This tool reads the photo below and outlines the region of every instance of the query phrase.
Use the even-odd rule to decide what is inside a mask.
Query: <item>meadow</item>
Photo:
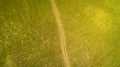
[[[50,0],[0,0],[0,67],[119,67],[120,65],[120,1],[118,0]],[[59,20],[62,25],[63,26],[59,27]],[[55,1],[55,4],[52,4],[51,1]],[[56,12],[53,11],[55,10]],[[67,60],[65,59],[68,58]]]

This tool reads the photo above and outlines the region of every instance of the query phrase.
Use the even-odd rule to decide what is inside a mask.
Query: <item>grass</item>
[[[57,25],[50,1],[48,0],[0,0],[0,67],[65,67],[65,65],[63,61],[59,37],[59,33]],[[120,5],[120,1],[118,0],[68,0],[55,0],[59,11],[65,33],[66,40],[67,44],[67,49],[68,55],[70,62],[71,67],[119,67],[120,65],[120,57],[119,59],[120,53],[120,34],[120,29],[119,31],[120,25]]]
[[[62,0],[57,0],[58,7],[60,12],[61,12],[62,21],[65,28],[68,44],[67,46],[68,50],[68,54],[70,59],[71,65],[71,67],[119,67],[120,63],[119,56],[120,56],[119,51],[120,44],[119,39],[120,41],[119,30],[120,32],[119,28],[120,26],[118,18],[120,17],[119,15],[120,13],[118,8],[120,8],[119,5],[120,1],[116,0],[111,0],[113,1],[107,0],[99,0],[101,1],[95,0],[86,0],[82,1],[78,0],[70,0],[66,1]]]
[[[49,0],[44,1],[40,0],[34,1],[30,0],[26,1],[24,0],[20,1],[16,0],[5,0],[7,1],[1,0],[0,3],[1,4],[7,4],[4,6],[5,5],[1,5],[6,8],[4,8],[0,7],[1,9],[0,13],[1,21],[1,28],[0,33],[1,31],[0,38],[1,45],[0,50],[0,67],[53,67],[62,66],[65,64],[62,64],[61,52],[59,46],[59,39],[58,32],[56,24],[54,15],[52,11],[51,5],[49,1]]]

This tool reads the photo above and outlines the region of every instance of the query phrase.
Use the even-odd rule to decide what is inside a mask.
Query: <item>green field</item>
[[[55,0],[56,6],[59,12],[60,19],[62,24],[65,36],[66,41],[65,39],[66,44],[65,44],[70,66],[66,64],[65,65],[65,60],[63,57],[60,38],[61,38],[57,23],[54,12],[50,0],[0,0],[0,67],[120,67],[120,1],[118,0]]]

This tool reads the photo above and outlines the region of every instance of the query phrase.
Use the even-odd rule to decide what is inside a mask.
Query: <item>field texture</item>
[[[0,67],[120,67],[120,1],[118,0],[0,0]]]

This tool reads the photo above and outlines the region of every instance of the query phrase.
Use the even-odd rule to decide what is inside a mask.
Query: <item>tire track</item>
[[[66,46],[66,41],[63,27],[59,13],[55,2],[54,0],[50,0],[50,1],[54,15],[55,15],[55,18],[57,22],[57,26],[59,31],[60,41],[61,45],[61,49],[63,57],[64,62],[66,67],[70,67],[69,59],[68,58]]]

